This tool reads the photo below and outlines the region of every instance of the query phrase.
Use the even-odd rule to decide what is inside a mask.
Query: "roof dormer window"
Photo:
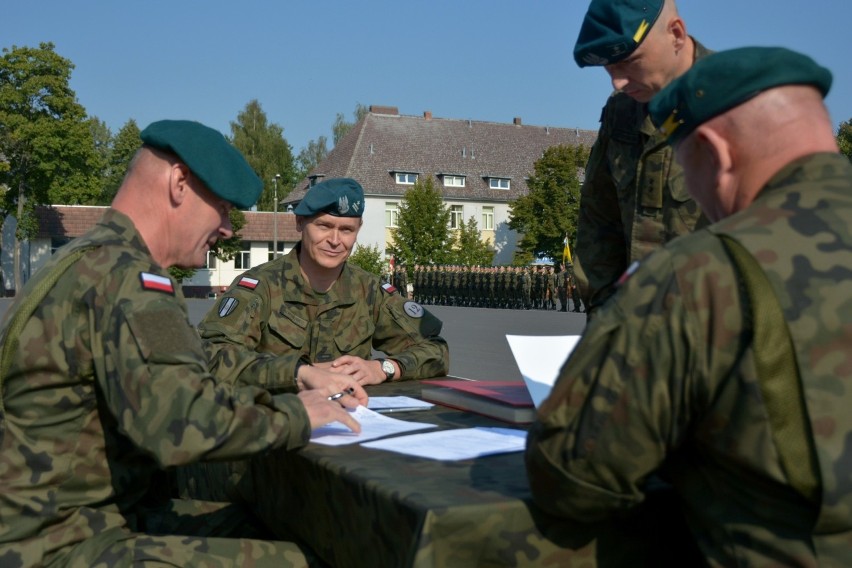
[[[407,185],[411,185],[415,184],[418,178],[418,174],[411,172],[395,172],[395,179],[397,184]]]
[[[497,177],[487,176],[489,183],[489,188],[491,189],[510,190],[510,179],[503,177]]]
[[[446,187],[465,187],[466,183],[466,178],[464,175],[452,174],[441,174],[443,185]]]

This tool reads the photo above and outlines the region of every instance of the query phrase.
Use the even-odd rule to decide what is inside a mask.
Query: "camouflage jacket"
[[[706,229],[672,243],[647,258],[592,321],[561,373],[528,436],[526,461],[535,502],[554,514],[592,522],[638,505],[645,498],[644,483],[653,472],[670,481],[678,493],[693,534],[711,566],[844,566],[852,555],[852,387],[852,165],[840,154],[817,154],[794,161],[777,173],[749,207]],[[757,377],[749,304],[737,271],[716,233],[731,235],[753,255],[769,279],[787,322],[801,378],[810,429],[807,436],[816,449],[822,497],[814,503],[794,490],[780,462]]]
[[[653,125],[648,115],[647,105],[617,91],[608,100],[602,112],[600,130],[591,151],[582,188],[578,222],[576,256],[588,281],[587,296],[583,302],[592,309],[598,308],[612,293],[614,284],[631,262],[642,258],[656,248],[678,236],[691,232],[695,227],[701,213],[698,206],[687,193],[681,168],[673,158],[673,150]],[[705,56],[711,52],[696,41],[695,59]]]
[[[449,351],[445,340],[440,337],[442,322],[415,302],[406,300],[391,288],[383,287],[376,276],[348,263],[332,288],[325,294],[315,292],[303,277],[299,266],[297,245],[289,254],[250,270],[235,279],[230,288],[198,326],[210,357],[213,371],[219,379],[273,389],[296,390],[295,371],[298,362],[328,362],[347,354],[370,360],[373,347],[395,360],[403,367],[402,379],[417,379],[445,375],[449,367]]]
[[[61,559],[70,548],[108,530],[121,531],[133,526],[134,510],[148,491],[152,475],[162,468],[207,459],[239,459],[273,447],[298,448],[310,439],[310,421],[301,402],[293,395],[274,396],[257,388],[234,389],[217,383],[209,373],[201,341],[190,324],[182,294],[163,269],[156,265],[138,232],[127,217],[111,208],[88,233],[62,249],[27,283],[9,310],[2,334],[6,342],[9,322],[60,258],[79,248],[91,248],[59,278],[18,334],[20,345],[2,382],[2,408],[0,432],[0,564],[33,566]]]

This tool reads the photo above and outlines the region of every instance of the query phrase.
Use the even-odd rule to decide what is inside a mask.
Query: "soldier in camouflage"
[[[714,224],[669,244],[634,267],[610,302],[592,319],[579,345],[565,364],[528,437],[526,460],[534,501],[550,513],[589,522],[618,515],[643,503],[649,477],[655,473],[672,484],[706,563],[715,566],[847,566],[852,555],[852,388],[852,164],[838,151],[829,114],[822,101],[831,84],[831,73],[803,55],[781,48],[744,48],[706,56],[651,101],[650,114],[674,148],[689,190]]]
[[[388,380],[415,379],[445,375],[449,366],[448,344],[440,336],[441,322],[418,303],[404,298],[391,286],[382,286],[376,277],[346,262],[361,226],[364,207],[363,190],[356,181],[348,178],[335,178],[313,186],[294,211],[301,240],[289,254],[251,269],[235,279],[228,290],[198,326],[209,352],[212,369],[220,379],[294,392],[304,387],[316,387],[342,374],[353,378],[363,385],[376,384]],[[372,359],[372,349],[382,351],[388,358]]]
[[[686,192],[681,170],[663,136],[656,131],[648,118],[647,104],[653,95],[709,51],[688,35],[673,0],[592,0],[573,52],[578,66],[604,66],[616,90],[609,98],[602,112],[600,131],[591,151],[582,188],[578,224],[576,259],[587,279],[583,301],[589,314],[612,294],[616,282],[630,264],[677,236],[691,232],[699,221],[700,209]]]
[[[276,448],[295,449],[308,443],[311,427],[340,419],[357,431],[358,426],[339,404],[327,400],[332,391],[319,389],[294,395],[273,395],[259,388],[239,388],[217,383],[209,372],[201,342],[190,324],[180,287],[169,277],[166,266],[201,266],[215,240],[233,235],[228,214],[232,206],[251,207],[263,186],[240,154],[216,131],[192,121],[159,121],[142,130],[143,147],[138,151],[110,208],[94,228],[59,251],[25,286],[8,312],[2,332],[0,423],[0,563],[3,567],[58,566],[127,566],[147,563],[177,566],[304,566],[308,560],[296,544],[235,538],[261,534],[242,513],[225,504],[173,500],[156,491],[162,469],[196,461],[244,458]],[[354,407],[357,399],[345,395],[341,400]]]

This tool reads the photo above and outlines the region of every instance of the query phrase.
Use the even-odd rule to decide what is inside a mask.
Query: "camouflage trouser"
[[[172,500],[167,508],[147,509],[139,515],[137,523],[144,533],[118,529],[112,529],[99,532],[57,559],[61,566],[87,568],[94,567],[105,568],[141,566],[207,567],[211,568],[228,567],[302,567],[323,565],[311,553],[296,543],[243,537],[265,536],[265,530],[255,519],[245,517],[242,508],[230,504],[195,501]]]

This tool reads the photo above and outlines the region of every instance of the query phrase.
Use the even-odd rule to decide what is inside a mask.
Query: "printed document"
[[[547,398],[554,384],[563,365],[579,341],[581,336],[577,335],[567,336],[528,336],[506,335],[508,341],[514,357],[534,404],[536,408]]]
[[[433,424],[405,421],[385,416],[360,405],[354,409],[348,409],[354,419],[360,423],[362,431],[358,434],[353,432],[346,426],[339,422],[334,422],[316,429],[312,432],[311,441],[320,444],[332,446],[346,445],[375,439],[394,434],[437,427]]]
[[[418,457],[451,461],[470,459],[497,454],[524,451],[527,431],[517,429],[478,427],[475,428],[455,429],[396,437],[362,444],[363,447],[384,450]]]

